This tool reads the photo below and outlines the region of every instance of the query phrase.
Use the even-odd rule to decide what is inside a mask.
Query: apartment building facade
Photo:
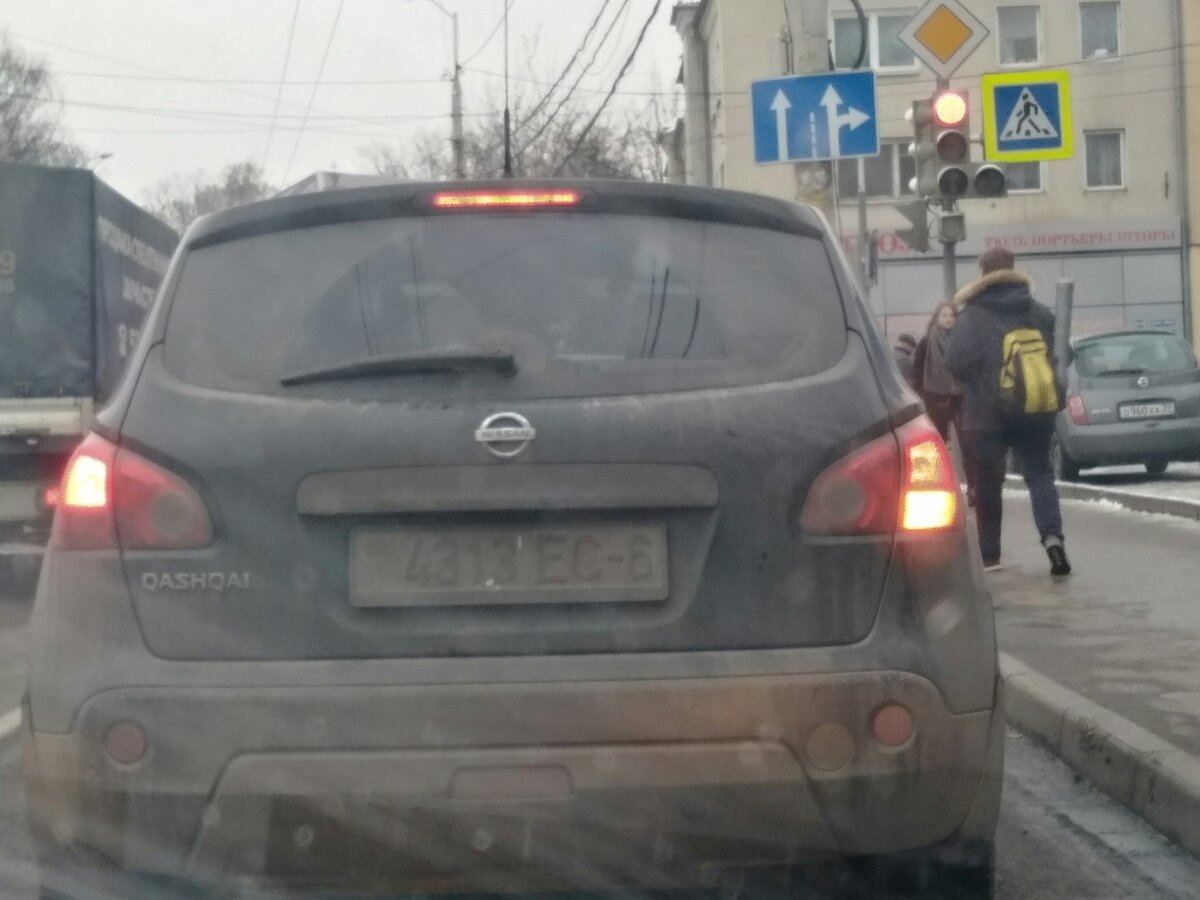
[[[951,80],[951,86],[969,91],[973,133],[983,132],[980,76],[988,72],[1065,67],[1071,76],[1075,155],[1071,160],[1009,164],[1007,198],[964,201],[968,239],[959,245],[959,283],[973,277],[975,256],[992,245],[1010,246],[1036,281],[1040,297],[1052,303],[1055,282],[1068,277],[1076,284],[1076,334],[1127,328],[1161,328],[1191,335],[1184,223],[1187,207],[1187,143],[1184,129],[1185,55],[1197,51],[1179,39],[1184,0],[961,0],[988,28],[989,36]],[[934,76],[898,37],[923,0],[861,0],[866,33],[850,0],[703,0],[676,5],[673,20],[681,39],[684,113],[673,141],[680,180],[825,203],[852,258],[858,253],[860,184],[866,196],[867,232],[877,232],[878,275],[869,288],[870,302],[889,334],[920,330],[942,293],[940,245],[924,255],[911,250],[895,232],[908,224],[893,207],[913,197],[908,184],[916,166],[907,149],[913,134],[903,115],[914,100],[934,93]],[[783,74],[803,16],[826,6],[829,55],[835,69],[851,69],[863,49],[863,66],[875,69],[881,142],[879,157],[835,163],[827,186],[819,166],[754,164],[749,96],[750,82]],[[972,146],[973,159],[982,159],[982,145]]]

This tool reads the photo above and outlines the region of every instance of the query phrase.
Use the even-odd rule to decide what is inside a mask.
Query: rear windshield
[[[291,395],[313,393],[375,397],[469,397],[557,396],[654,391],[774,380],[819,372],[832,366],[845,351],[845,316],[828,253],[818,239],[741,226],[642,216],[528,213],[521,215],[446,215],[339,224],[263,235],[203,248],[189,253],[170,310],[164,349],[166,365],[175,376],[195,385],[232,391]],[[280,386],[281,377],[379,355],[462,347],[510,348],[518,360],[515,378],[487,371],[392,375],[291,387]]]
[[[1085,377],[1100,377],[1107,374],[1118,375],[1149,373],[1166,373],[1194,369],[1198,363],[1191,349],[1182,339],[1172,335],[1152,334],[1130,334],[1102,338],[1087,342],[1076,349],[1076,365],[1078,373]]]

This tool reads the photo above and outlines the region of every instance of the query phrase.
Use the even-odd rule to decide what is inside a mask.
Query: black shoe
[[[985,571],[993,571],[1001,569],[1003,566],[999,558],[993,559],[983,559],[983,566]]]
[[[1043,545],[1051,564],[1051,576],[1063,576],[1071,574],[1072,569],[1065,550],[1063,539],[1054,535],[1044,538]]]

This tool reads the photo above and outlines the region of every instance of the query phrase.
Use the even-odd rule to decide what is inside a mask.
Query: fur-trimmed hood
[[[992,272],[964,286],[955,294],[953,301],[956,307],[960,309],[993,288],[1000,287],[1004,288],[1004,293],[1018,293],[1012,289],[1017,288],[1031,300],[1034,283],[1031,277],[1025,273],[1017,270],[1006,269]]]

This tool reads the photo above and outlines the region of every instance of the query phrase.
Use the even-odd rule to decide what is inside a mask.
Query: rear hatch
[[[1200,372],[1195,355],[1185,341],[1173,334],[1150,332],[1133,332],[1103,336],[1079,343],[1075,349],[1074,373],[1076,384],[1089,424],[1106,424],[1178,418],[1200,417]]]
[[[418,194],[387,216],[362,217],[351,204],[307,227],[257,226],[192,241],[169,304],[163,338],[150,349],[122,426],[120,445],[194,487],[211,521],[211,542],[192,549],[134,549],[122,530],[124,566],[143,635],[154,653],[176,659],[265,659],[576,653],[844,644],[863,638],[874,621],[889,563],[892,535],[814,539],[797,522],[809,486],[823,469],[858,444],[886,432],[887,415],[864,343],[849,329],[829,244],[811,220],[729,203],[631,200],[598,188],[547,194],[534,206],[465,207],[440,195]]]

